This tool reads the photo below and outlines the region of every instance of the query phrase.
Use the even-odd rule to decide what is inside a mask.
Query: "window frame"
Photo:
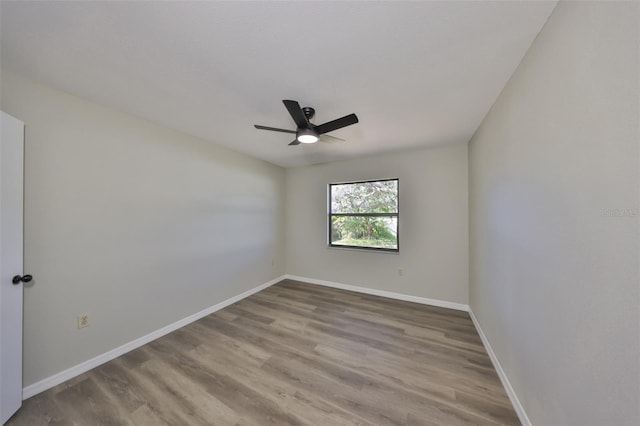
[[[327,194],[328,198],[327,207],[327,244],[328,248],[332,248],[361,251],[389,253],[398,254],[400,249],[400,189],[399,178],[394,178],[374,179],[368,180],[350,181],[329,183],[327,186]],[[396,181],[397,201],[397,207],[395,213],[332,213],[332,186],[379,182],[385,182],[389,181]],[[334,244],[331,239],[332,223],[332,217],[396,217],[396,248],[373,247],[338,244]]]

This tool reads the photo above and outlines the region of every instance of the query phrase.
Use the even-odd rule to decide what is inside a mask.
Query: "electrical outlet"
[[[89,326],[90,324],[90,319],[88,314],[82,314],[77,316],[77,325],[78,329],[84,328]]]
[[[402,276],[404,275],[404,271],[403,268],[398,268],[397,271],[398,276]]]

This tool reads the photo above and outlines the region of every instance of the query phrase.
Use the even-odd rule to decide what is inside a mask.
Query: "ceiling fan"
[[[340,118],[318,125],[316,125],[310,122],[315,113],[314,109],[310,107],[301,108],[298,102],[293,100],[283,100],[284,104],[296,125],[298,129],[292,130],[256,125],[253,126],[258,129],[265,130],[296,134],[296,139],[288,145],[297,145],[301,143],[311,144],[320,141],[336,140],[343,141],[345,140],[338,138],[326,134],[326,133],[354,124],[358,123],[359,120],[355,114],[350,114]]]

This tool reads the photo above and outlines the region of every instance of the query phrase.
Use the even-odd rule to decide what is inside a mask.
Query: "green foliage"
[[[393,180],[391,181],[382,181],[335,185],[332,186],[332,192],[331,209],[332,213],[397,213],[398,199],[397,181]]]
[[[354,239],[385,239],[390,240],[395,239],[394,230],[395,232],[395,223],[391,223],[391,218],[347,216],[341,216],[339,217],[334,217],[332,221],[332,233],[336,239],[341,239],[347,237]]]

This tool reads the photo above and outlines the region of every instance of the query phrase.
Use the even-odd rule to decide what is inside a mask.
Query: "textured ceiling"
[[[497,97],[553,9],[557,1],[329,2],[290,1],[286,2],[95,2],[15,2],[1,1],[1,66],[75,95],[102,103],[285,167],[313,164],[396,150],[468,141]],[[294,135],[256,130],[253,123],[295,129],[281,99],[293,99],[316,109],[315,124],[356,112],[361,123],[331,133],[347,142],[288,146]]]

